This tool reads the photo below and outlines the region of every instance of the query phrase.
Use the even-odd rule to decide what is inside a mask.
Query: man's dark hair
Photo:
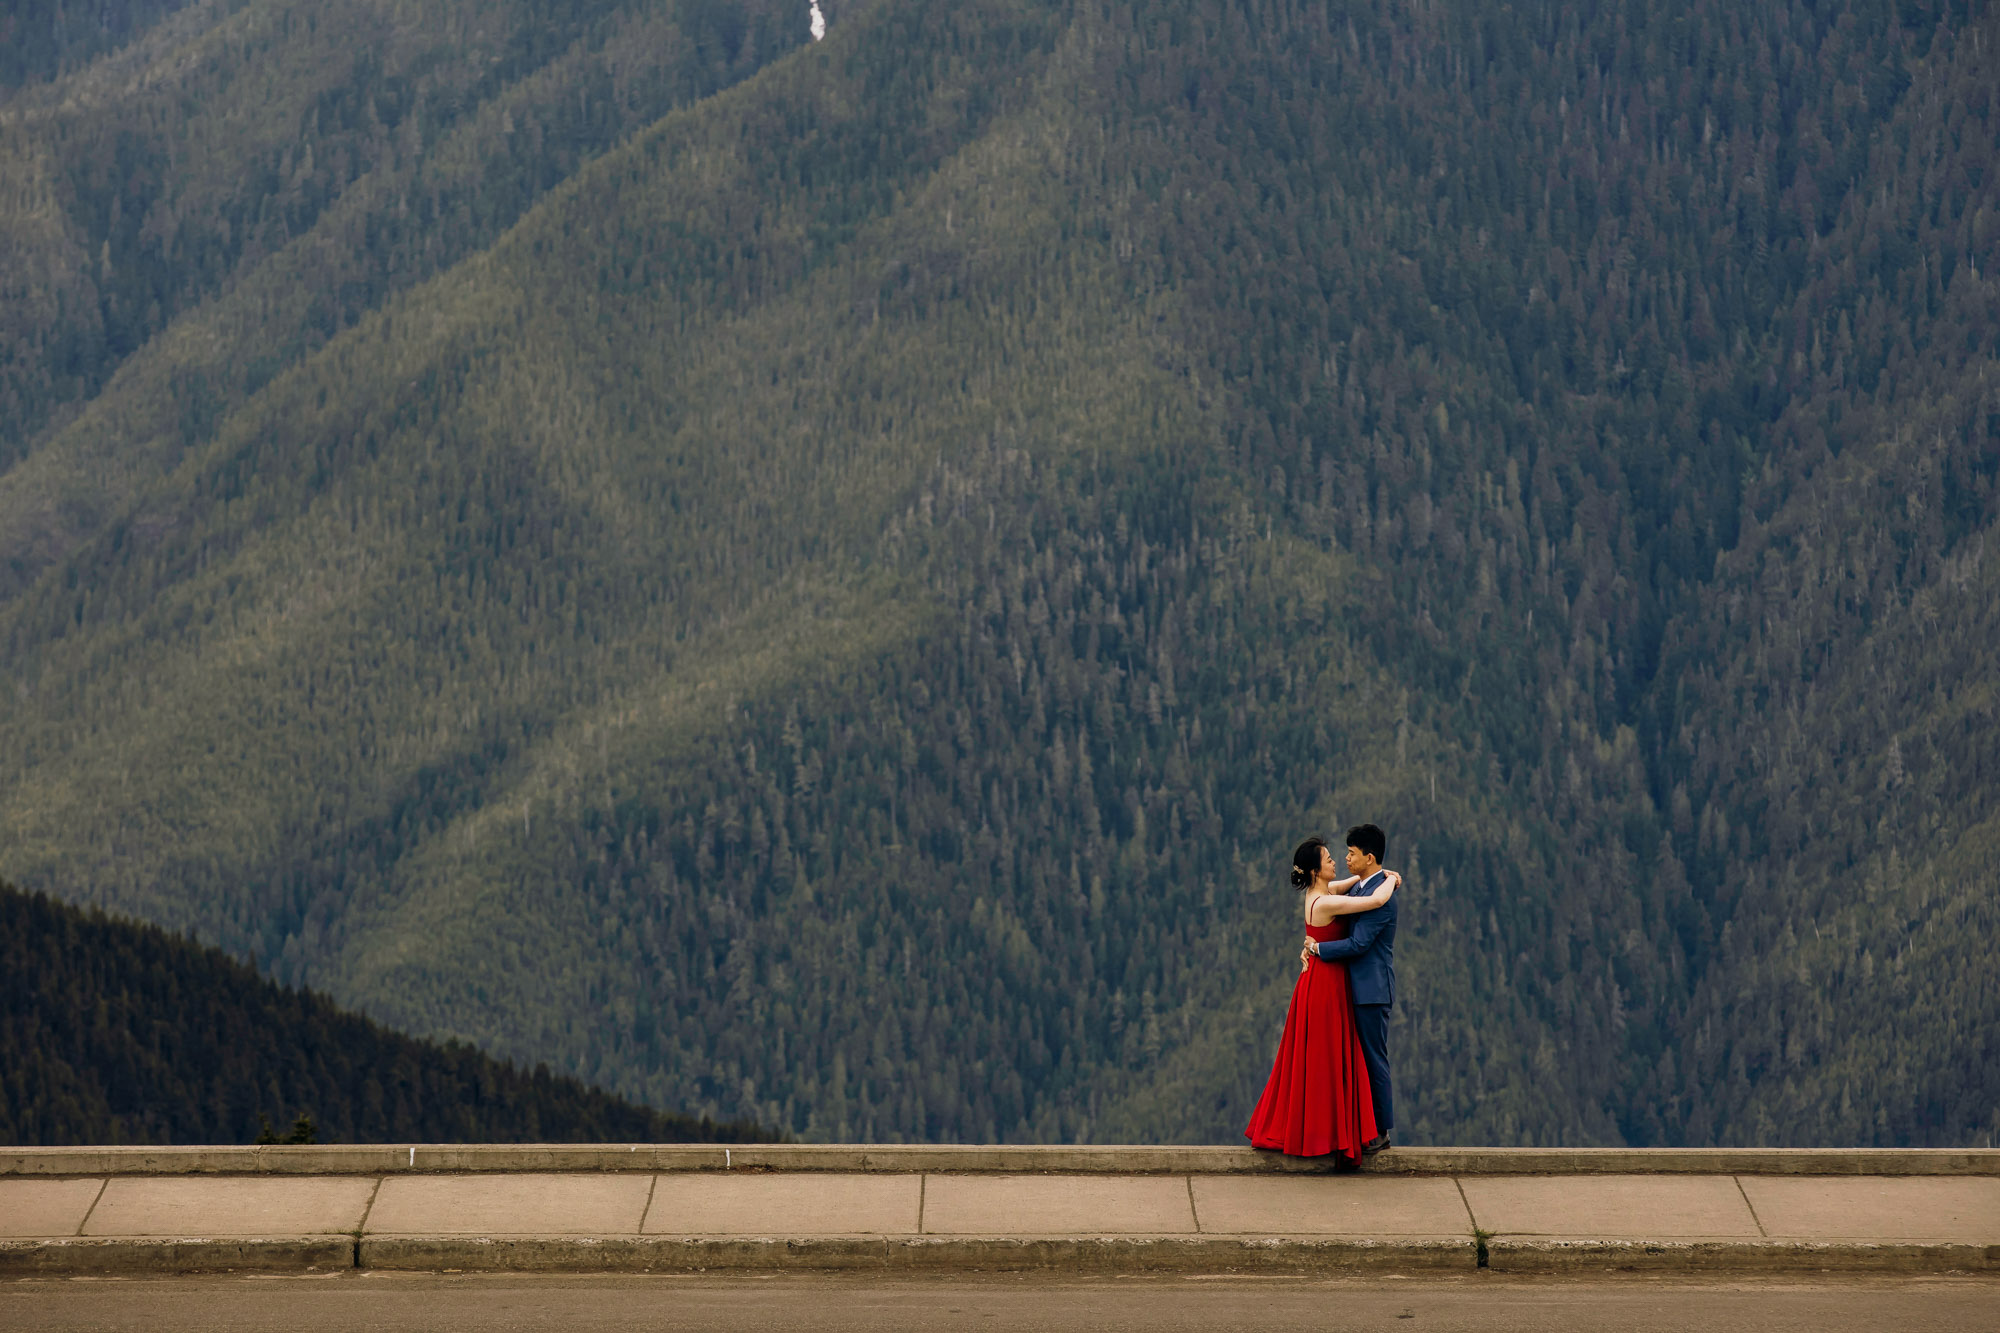
[[[1346,845],[1373,856],[1380,862],[1386,854],[1386,836],[1380,828],[1371,823],[1350,827],[1345,836]]]

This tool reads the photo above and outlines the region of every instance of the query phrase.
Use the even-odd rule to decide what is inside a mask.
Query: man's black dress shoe
[[[1372,1156],[1392,1146],[1389,1133],[1385,1133],[1363,1145],[1362,1152],[1364,1156]]]

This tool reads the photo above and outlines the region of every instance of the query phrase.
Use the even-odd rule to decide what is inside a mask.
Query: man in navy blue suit
[[[1362,1148],[1370,1156],[1391,1145],[1393,1098],[1387,1043],[1388,1016],[1394,1001],[1393,949],[1399,892],[1381,906],[1352,916],[1346,938],[1316,942],[1308,938],[1305,949],[1327,962],[1346,961],[1354,1003],[1355,1020],[1371,1085],[1378,1135]],[[1351,827],[1346,834],[1346,863],[1349,873],[1361,878],[1347,893],[1364,897],[1380,886],[1387,836],[1373,823]]]

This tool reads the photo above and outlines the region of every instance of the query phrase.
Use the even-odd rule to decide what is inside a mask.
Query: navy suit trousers
[[[1370,1081],[1378,1134],[1388,1134],[1393,1124],[1393,1095],[1387,1041],[1390,1006],[1385,1004],[1361,1004],[1354,1007],[1355,1022]]]

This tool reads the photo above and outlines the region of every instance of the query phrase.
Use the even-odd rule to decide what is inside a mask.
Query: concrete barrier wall
[[[1327,1172],[1331,1164],[1237,1147],[969,1145],[399,1145],[0,1148],[0,1177],[217,1174],[272,1175],[394,1175],[399,1173],[681,1171],[951,1172],[955,1173],[1270,1174]],[[2000,1149],[1687,1149],[1406,1147],[1369,1158],[1362,1169],[1371,1174],[1516,1175],[1669,1174],[1935,1176],[2000,1176]]]

